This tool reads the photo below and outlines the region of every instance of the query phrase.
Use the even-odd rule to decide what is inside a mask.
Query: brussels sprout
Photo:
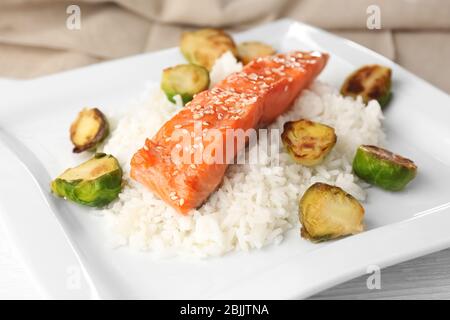
[[[415,178],[417,171],[417,166],[410,160],[395,154],[387,150],[375,146],[363,145],[358,148],[353,161],[353,170],[357,176],[369,183],[373,184],[385,189],[393,191],[398,191],[404,188],[409,182]]]
[[[336,143],[337,139],[334,129],[323,124],[313,122],[304,119],[284,123],[284,129],[282,135],[281,134],[282,141],[288,152],[296,162],[305,166],[313,166],[322,162],[325,157],[331,150]]]
[[[95,207],[102,207],[116,199],[121,190],[122,184],[122,170],[118,162],[113,156],[102,153],[98,153],[91,159],[74,168],[70,168],[65,171],[51,183],[51,188],[52,192],[59,196],[83,205]]]
[[[97,145],[105,139],[109,132],[109,126],[105,116],[99,109],[95,108],[90,109],[84,108],[78,115],[76,119],[72,124],[70,128],[70,137],[73,144],[74,145],[73,152],[78,153],[86,150],[95,149]]]
[[[243,42],[238,45],[237,50],[238,54],[238,58],[242,61],[244,65],[248,63],[254,59],[260,57],[274,55],[276,52],[274,48],[269,45],[265,44],[261,42],[253,41]]]
[[[378,101],[381,107],[386,106],[391,97],[391,70],[390,68],[378,65],[366,65],[352,73],[345,81],[341,89],[341,95],[354,97],[361,96],[366,105],[370,100],[374,99]]]
[[[205,67],[209,71],[211,70],[217,58],[227,51],[231,51],[233,55],[237,56],[237,52],[235,44],[231,36],[222,30],[208,28],[195,31],[182,33],[180,48],[182,53],[189,62],[198,65]]]
[[[338,187],[329,185],[322,183],[316,183],[307,189],[300,201],[299,208],[299,218],[302,225],[301,236],[314,242],[324,241],[362,232],[364,228],[363,222],[364,214],[364,209],[360,203],[353,197]]]
[[[193,99],[193,96],[198,93],[209,88],[209,72],[203,67],[191,64],[182,64],[176,66],[164,69],[163,72],[161,84],[161,88],[165,93],[169,100],[175,103],[174,96],[180,95],[184,103],[186,103]]]

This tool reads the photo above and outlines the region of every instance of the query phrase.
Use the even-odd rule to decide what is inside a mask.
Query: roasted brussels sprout
[[[395,191],[402,190],[409,182],[415,178],[417,171],[417,166],[410,160],[395,154],[387,150],[375,146],[363,145],[358,148],[353,161],[353,170],[357,176],[369,183],[376,185],[384,189]]]
[[[184,103],[186,103],[193,99],[193,96],[198,93],[209,88],[209,72],[203,67],[191,64],[182,64],[173,67],[167,68],[163,70],[161,85],[162,90],[164,91],[169,100],[175,103],[174,96],[180,95]]]
[[[334,129],[323,124],[313,122],[304,119],[284,123],[284,129],[282,135],[281,134],[282,141],[288,152],[296,162],[305,166],[313,166],[322,162],[325,157],[331,150],[336,143],[337,139]]]
[[[194,64],[205,67],[209,71],[211,70],[217,58],[227,51],[231,51],[237,57],[237,50],[234,42],[231,36],[222,30],[207,28],[195,31],[182,33],[180,48],[182,53],[188,61]]]
[[[109,132],[109,126],[105,116],[99,109],[95,108],[90,109],[84,108],[78,115],[75,121],[71,124],[70,131],[70,137],[73,144],[74,145],[73,152],[78,153],[87,150],[95,149],[97,145],[105,139]]]
[[[378,65],[366,65],[352,73],[345,81],[341,89],[341,95],[354,97],[361,96],[366,105],[370,100],[374,99],[378,101],[381,107],[385,107],[391,98],[391,75],[392,73],[390,68]]]
[[[51,188],[52,192],[59,196],[83,205],[95,207],[102,207],[116,199],[121,190],[122,184],[122,170],[118,162],[113,156],[102,153],[98,153],[91,159],[74,168],[70,168],[65,171],[51,183]]]
[[[244,65],[248,63],[254,59],[260,57],[274,55],[276,52],[274,48],[269,45],[256,41],[251,41],[247,42],[242,42],[237,46],[238,58],[242,61]]]
[[[301,236],[314,242],[324,241],[362,232],[364,228],[363,222],[364,214],[364,209],[360,203],[353,197],[338,187],[322,183],[316,183],[307,189],[300,201],[299,212],[300,223],[302,223]]]

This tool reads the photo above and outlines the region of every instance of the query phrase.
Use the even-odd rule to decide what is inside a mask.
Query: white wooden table
[[[314,299],[450,299],[450,249],[442,251],[409,261],[381,270],[381,289],[368,290],[366,283],[367,279],[370,275],[360,277],[347,282],[325,291],[311,298]]]
[[[450,299],[450,248],[427,256],[381,270],[381,289],[369,290],[366,285],[367,276],[363,276],[323,292],[311,298],[314,299]],[[5,228],[0,220],[0,299],[37,299],[41,298],[26,270],[13,248],[12,244],[8,242],[5,233]]]

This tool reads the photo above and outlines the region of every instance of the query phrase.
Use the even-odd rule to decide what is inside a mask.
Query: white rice
[[[227,51],[218,59],[216,61],[211,70],[210,75],[210,85],[212,86],[214,85],[223,79],[228,75],[234,72],[238,72],[243,68],[242,63],[237,61],[236,57],[229,51]]]
[[[322,164],[313,168],[308,168],[294,163],[281,145],[278,166],[271,166],[269,155],[266,164],[252,165],[231,165],[228,170],[221,186],[202,207],[186,216],[181,215],[139,184],[129,178],[129,162],[135,151],[142,146],[146,138],[152,136],[179,108],[168,101],[156,85],[150,90],[147,97],[123,116],[104,147],[104,151],[115,155],[123,166],[125,179],[127,183],[119,197],[105,212],[113,232],[115,245],[127,245],[140,250],[150,250],[164,256],[183,254],[205,257],[221,255],[234,250],[248,250],[281,242],[286,231],[294,227],[299,228],[297,215],[299,198],[310,185],[319,181],[339,186],[363,202],[366,196],[365,185],[352,174],[351,162],[358,144],[383,144],[384,136],[381,125],[382,113],[379,104],[375,101],[370,102],[367,107],[361,101],[342,97],[334,88],[316,81],[309,90],[304,90],[290,111],[280,116],[271,128],[282,128],[284,122],[304,118],[327,124],[335,128],[338,139],[334,148]],[[216,64],[211,74],[214,82],[241,68],[236,61],[224,55]]]

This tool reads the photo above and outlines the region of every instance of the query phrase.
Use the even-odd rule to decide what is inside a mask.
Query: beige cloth
[[[29,78],[103,61],[177,45],[181,30],[203,26],[212,26],[235,30],[241,30],[282,17],[290,17],[325,29],[360,43],[394,60],[444,90],[450,92],[449,66],[450,48],[450,0],[444,0],[236,0],[92,0],[76,1],[56,0],[1,0],[0,5],[0,77]],[[382,30],[377,31],[366,29],[367,7],[374,4],[380,6]],[[75,3],[81,7],[81,30],[70,30],[66,27],[67,7]]]

